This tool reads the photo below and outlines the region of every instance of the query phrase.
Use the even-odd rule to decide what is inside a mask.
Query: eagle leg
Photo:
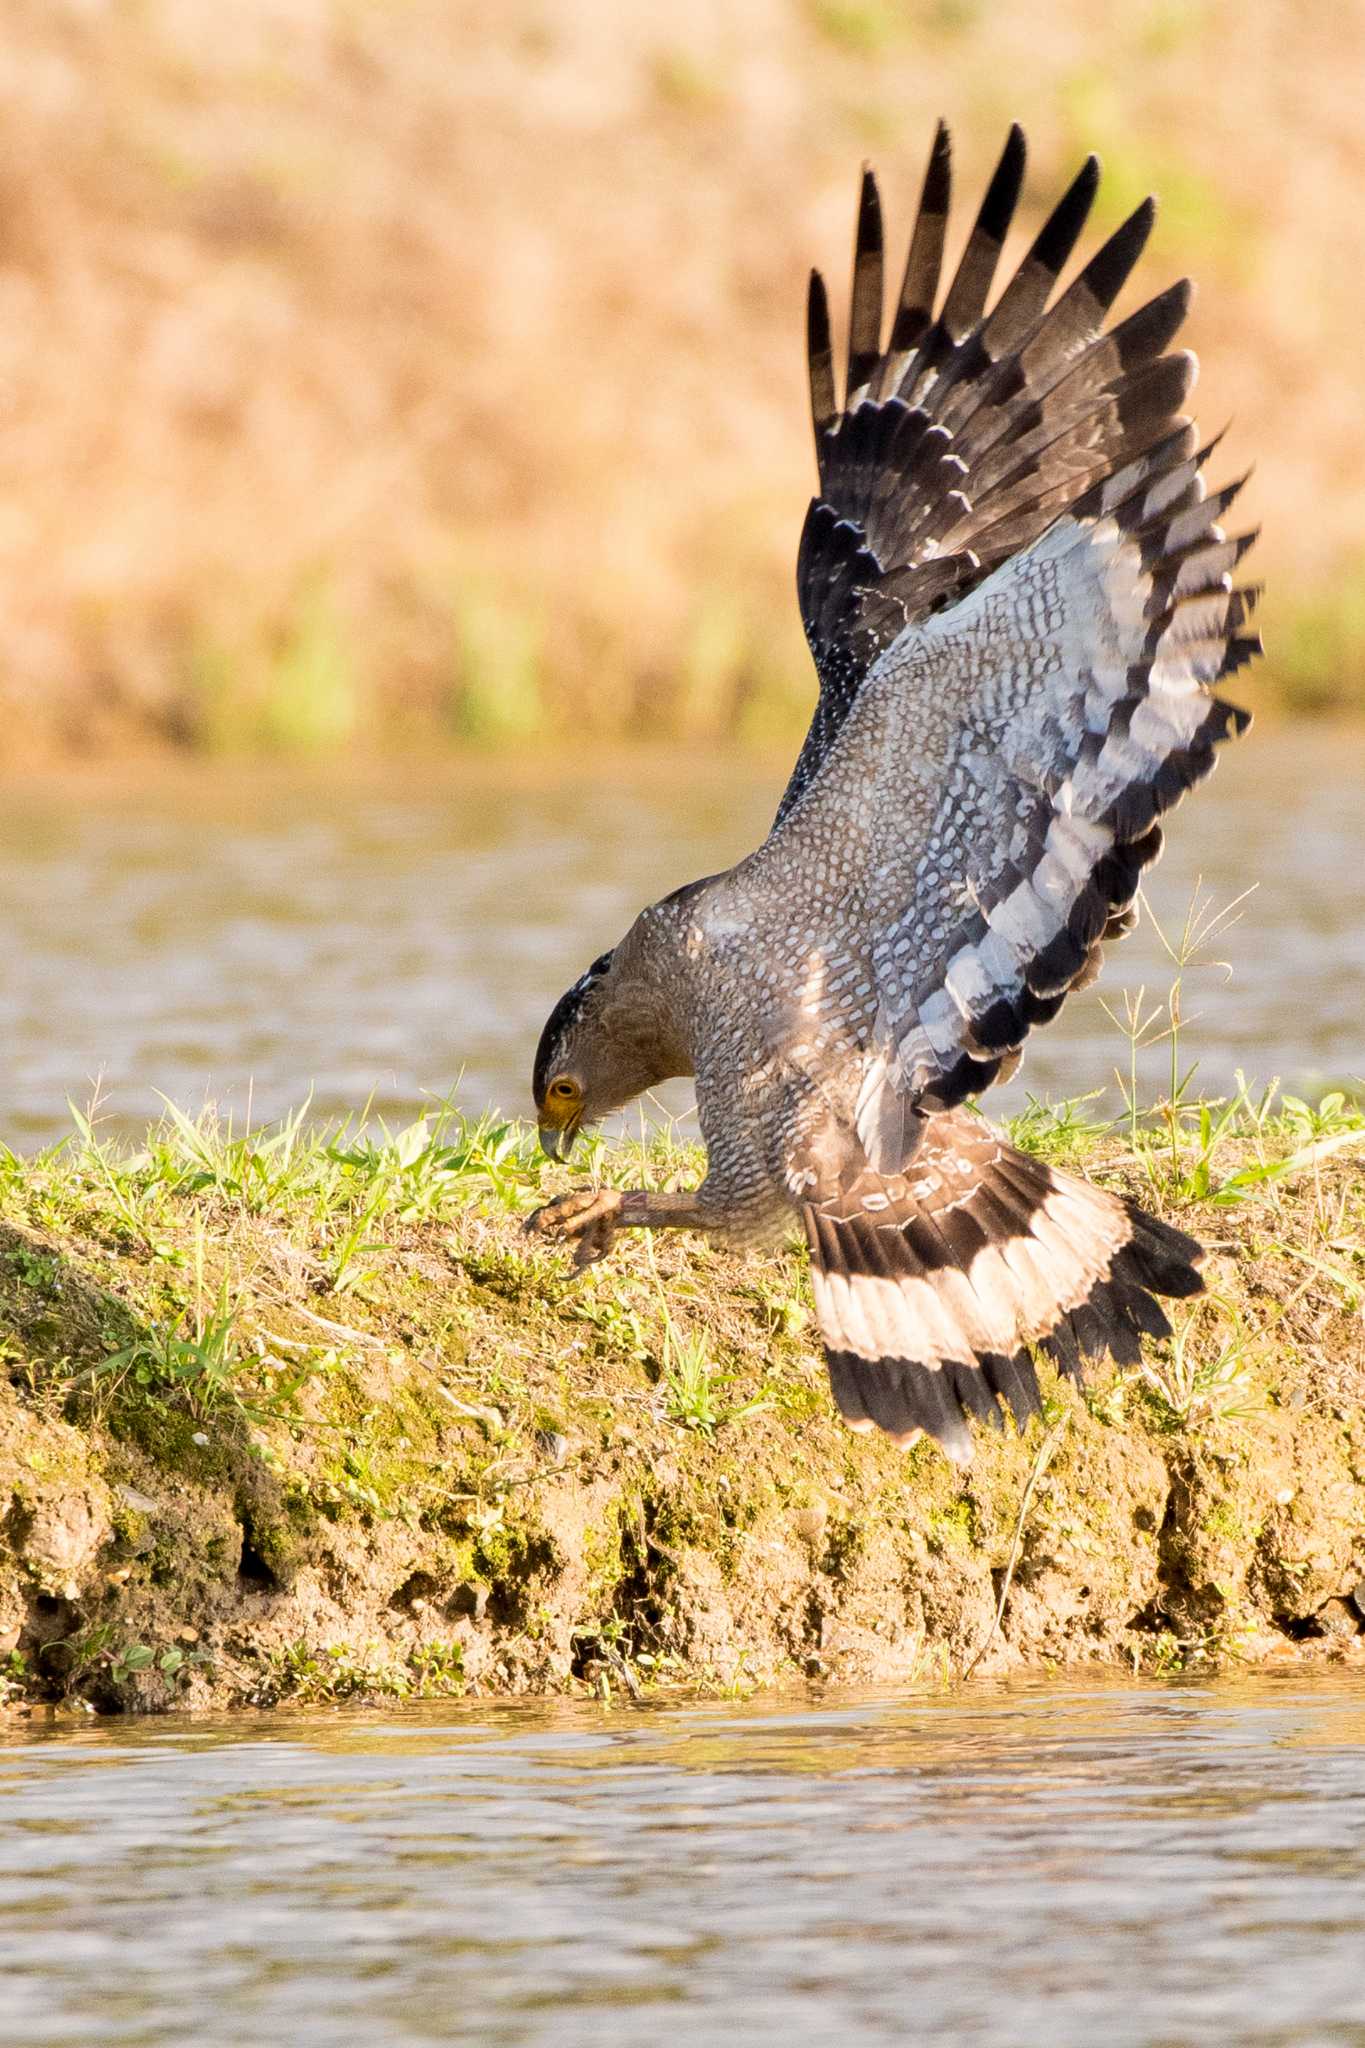
[[[560,1195],[528,1218],[524,1227],[528,1234],[575,1241],[574,1269],[580,1271],[606,1256],[613,1246],[618,1228],[704,1228],[708,1224],[695,1195],[638,1189],[580,1188]]]

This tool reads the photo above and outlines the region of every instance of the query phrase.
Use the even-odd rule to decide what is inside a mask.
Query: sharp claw
[[[575,1249],[574,1264],[575,1270],[581,1272],[607,1256],[615,1241],[616,1231],[611,1215],[605,1214],[592,1220],[580,1236]]]
[[[581,1188],[559,1196],[527,1218],[522,1227],[526,1234],[567,1239],[575,1242],[575,1269],[581,1270],[605,1256],[614,1240],[616,1229],[615,1217],[620,1205],[620,1196],[613,1190]]]

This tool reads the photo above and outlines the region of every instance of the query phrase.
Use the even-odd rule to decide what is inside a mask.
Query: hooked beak
[[[542,1122],[539,1126],[539,1142],[542,1150],[549,1159],[559,1162],[567,1161],[577,1134],[578,1127],[577,1123],[561,1128]]]

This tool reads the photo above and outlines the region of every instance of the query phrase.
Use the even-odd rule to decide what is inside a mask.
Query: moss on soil
[[[1210,1297],[1189,1307],[1137,1376],[1101,1372],[1083,1393],[1045,1377],[1046,1414],[1022,1433],[983,1431],[966,1474],[925,1443],[908,1453],[848,1433],[833,1414],[809,1317],[801,1254],[729,1256],[695,1240],[632,1238],[582,1280],[519,1231],[522,1214],[569,1177],[537,1168],[527,1135],[442,1115],[398,1136],[286,1131],[243,1140],[175,1118],[135,1154],[115,1154],[90,1138],[0,1169],[0,1703],[83,1702],[98,1710],[196,1708],[369,1696],[748,1688],[792,1678],[889,1682],[1114,1661],[1157,1672],[1243,1660],[1365,1657],[1365,1197],[1358,1162],[1365,1121],[1351,1108],[1244,1109],[1217,1131],[1193,1114],[1117,1139],[1057,1114],[1032,1117],[1021,1136],[1174,1215],[1211,1245]],[[593,1170],[615,1180],[689,1178],[695,1156],[659,1145],[595,1153]]]

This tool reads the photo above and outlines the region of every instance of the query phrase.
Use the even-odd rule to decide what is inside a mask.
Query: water
[[[673,754],[600,767],[519,768],[504,761],[335,777],[246,768],[38,780],[0,792],[0,1136],[32,1144],[64,1129],[68,1096],[85,1106],[96,1088],[111,1123],[134,1128],[159,1109],[157,1090],[190,1108],[212,1097],[237,1116],[274,1117],[311,1096],[319,1113],[347,1113],[372,1098],[380,1113],[404,1118],[453,1087],[464,1104],[527,1113],[527,1076],[537,1033],[552,999],[652,896],[734,860],[760,838],[770,817],[782,770]],[[1159,919],[1178,930],[1199,876],[1217,906],[1256,888],[1209,958],[1232,963],[1231,979],[1212,965],[1192,975],[1185,1000],[1205,1086],[1226,1089],[1236,1068],[1308,1089],[1365,1073],[1365,820],[1359,734],[1266,730],[1229,751],[1215,779],[1180,811],[1150,893]],[[1164,992],[1173,972],[1150,924],[1114,954],[1104,980],[1032,1041],[1024,1072],[1006,1100],[1017,1107],[1026,1088],[1069,1095],[1104,1086],[1126,1049],[1099,1003],[1141,983]],[[1165,1056],[1156,1050],[1146,1065],[1153,1087]]]
[[[476,2044],[481,2048],[627,2048],[669,2041],[700,2048],[816,2048],[930,2042],[986,2048],[1361,2048],[1365,2026],[1365,1689],[1358,1677],[1293,1677],[1213,1687],[978,1688],[946,1696],[636,1710],[478,1705],[359,1717],[39,1728],[0,1751],[0,2042],[6,2048],[142,2048]]]

